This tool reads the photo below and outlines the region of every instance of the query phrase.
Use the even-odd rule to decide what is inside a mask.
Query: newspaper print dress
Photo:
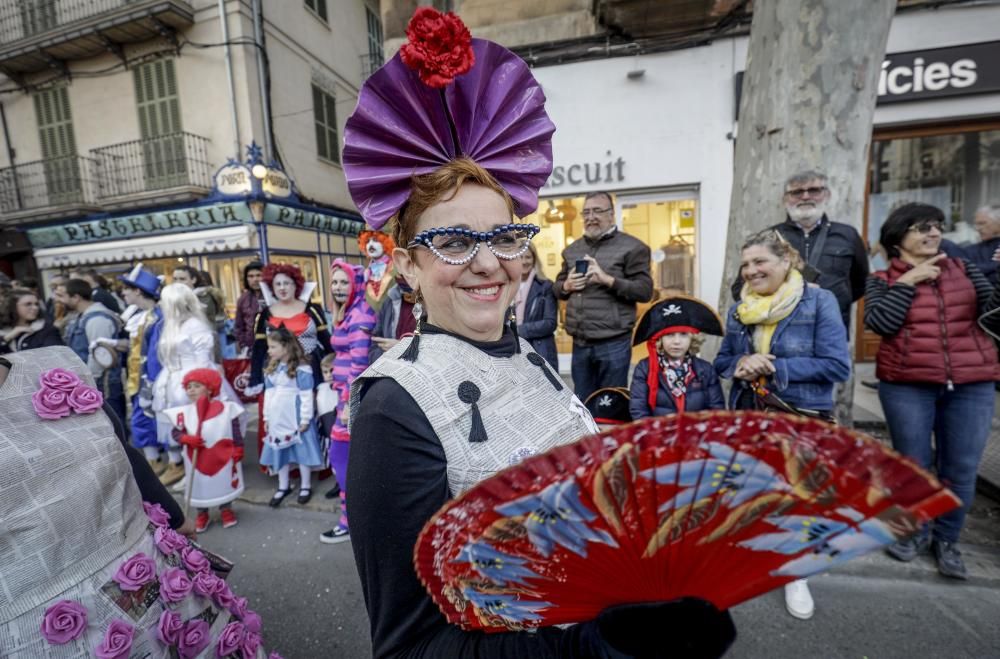
[[[1,358],[11,365],[9,374],[0,387],[0,657],[7,659],[59,659],[67,657],[92,657],[112,621],[124,621],[135,628],[129,657],[174,658],[177,650],[156,640],[155,629],[163,609],[154,580],[137,591],[123,591],[113,579],[123,562],[141,552],[155,561],[158,575],[178,562],[158,551],[127,457],[109,419],[101,410],[88,414],[74,414],[55,420],[40,420],[30,398],[39,388],[39,375],[55,367],[72,371],[89,386],[95,385],[89,370],[68,347],[52,347],[5,355]],[[47,642],[39,630],[46,610],[63,599],[85,606],[88,620],[80,635],[60,645]],[[191,596],[171,606],[185,621],[199,617],[209,622],[211,639],[217,639],[230,620],[229,610],[208,605],[201,597]]]
[[[426,334],[421,336],[419,356],[415,363],[399,359],[412,339],[403,339],[353,382],[351,393],[351,416],[356,415],[365,381],[389,376],[402,386],[421,408],[439,439],[446,455],[449,486],[452,495],[457,496],[485,478],[532,455],[597,432],[598,428],[586,408],[524,339],[520,340],[521,352],[508,357],[493,357],[459,338],[443,334]],[[487,441],[469,440],[474,416],[473,403],[479,411]]]

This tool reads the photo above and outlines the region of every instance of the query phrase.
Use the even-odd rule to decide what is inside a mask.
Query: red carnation
[[[451,12],[443,14],[427,5],[416,10],[407,27],[406,32],[409,42],[403,45],[400,52],[401,59],[409,67],[417,72],[422,82],[433,88],[444,88],[458,76],[468,72],[476,60],[471,45],[471,34],[459,17]]]

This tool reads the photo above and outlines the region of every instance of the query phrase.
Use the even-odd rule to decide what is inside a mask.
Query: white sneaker
[[[786,584],[784,588],[786,609],[793,617],[804,620],[810,619],[814,613],[814,602],[805,579],[801,579]]]

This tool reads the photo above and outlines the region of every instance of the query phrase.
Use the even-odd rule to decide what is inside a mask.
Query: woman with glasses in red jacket
[[[912,202],[893,211],[881,228],[880,242],[890,260],[887,269],[871,274],[866,285],[864,316],[866,326],[883,338],[876,358],[879,393],[894,448],[928,469],[935,465],[939,476],[961,499],[964,506],[941,517],[912,537],[888,547],[887,552],[900,561],[910,561],[930,547],[942,575],[962,580],[968,577],[957,543],[967,511],[973,499],[978,466],[989,435],[995,402],[994,381],[1000,378],[996,347],[976,321],[984,314],[1000,306],[1000,287],[994,289],[979,269],[968,260],[952,258],[940,251],[944,216],[940,208]]]

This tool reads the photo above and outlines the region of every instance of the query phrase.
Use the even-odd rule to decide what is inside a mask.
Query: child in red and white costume
[[[164,410],[173,425],[173,439],[184,447],[183,457],[186,471],[193,479],[191,486],[191,505],[197,508],[196,531],[203,532],[210,523],[209,508],[219,506],[224,529],[233,526],[238,522],[230,504],[243,493],[245,487],[241,463],[244,453],[244,447],[241,424],[245,409],[234,401],[218,399],[223,380],[217,370],[209,368],[198,368],[187,372],[183,378],[183,385],[191,404]]]

